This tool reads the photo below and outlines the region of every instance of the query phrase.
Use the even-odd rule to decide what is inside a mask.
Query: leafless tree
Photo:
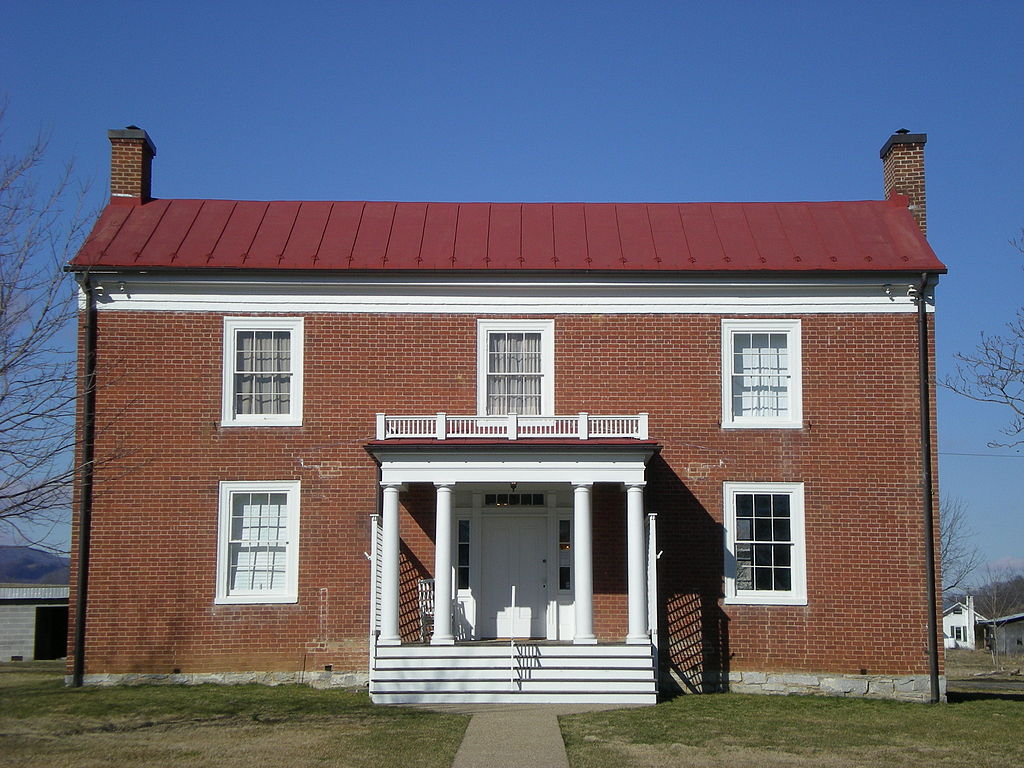
[[[4,110],[0,104],[0,533],[19,542],[43,545],[53,544],[56,527],[68,518],[73,461],[76,372],[73,352],[75,305],[74,282],[66,278],[61,269],[81,243],[88,219],[83,208],[87,190],[75,185],[72,165],[67,165],[59,177],[47,184],[42,181],[47,142],[42,136],[25,149],[10,153],[5,143]]]
[[[962,588],[981,562],[981,555],[974,541],[975,533],[969,525],[967,503],[960,497],[943,495],[940,504],[940,541],[942,584],[943,592],[953,594]]]
[[[973,352],[956,354],[956,373],[943,379],[943,385],[960,394],[976,401],[995,403],[1009,407],[1012,415],[1008,424],[1000,430],[1007,437],[1006,441],[993,441],[989,443],[990,447],[1018,447],[1024,444],[1024,307],[1017,309],[1016,318],[1006,324],[1006,333],[997,335],[987,335],[982,332],[981,341]],[[1010,241],[1012,246],[1024,255],[1024,228],[1021,237]]]

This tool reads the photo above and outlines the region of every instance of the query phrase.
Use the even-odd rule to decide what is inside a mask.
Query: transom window
[[[302,372],[302,318],[226,318],[225,325],[223,424],[228,425],[301,425]]]
[[[296,580],[299,482],[284,481],[279,483],[255,482],[221,482],[220,505],[217,602],[232,603],[293,602],[297,599]]]
[[[546,505],[545,495],[542,493],[491,493],[485,494],[484,501],[484,505],[490,507],[521,506],[538,506],[542,507]]]
[[[726,572],[726,602],[756,603],[806,604],[803,527],[803,484],[751,484],[725,483]]]
[[[802,427],[800,344],[800,324],[798,320],[724,320],[722,324],[723,406],[723,427]]]
[[[504,321],[480,320],[478,325],[478,409],[480,414],[491,415],[517,414],[526,416],[549,415],[553,412],[553,349],[552,345],[553,323],[548,320],[508,320]]]

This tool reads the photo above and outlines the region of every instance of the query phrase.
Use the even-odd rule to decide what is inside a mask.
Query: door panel
[[[480,637],[501,637],[542,638],[546,636],[547,594],[547,519],[535,516],[488,516],[482,519]]]

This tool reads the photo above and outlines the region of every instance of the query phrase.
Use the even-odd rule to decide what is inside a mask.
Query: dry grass
[[[762,768],[788,766],[823,766],[830,768],[949,766],[980,768],[1024,764],[1024,701],[989,700],[937,706],[866,700],[723,694],[681,697],[651,708],[585,714],[562,718],[560,722],[572,768],[645,768],[754,765]]]
[[[1024,667],[1024,656],[1018,655],[999,655],[994,665],[991,652],[980,650],[947,649],[945,653],[945,666],[947,678],[951,680],[964,680],[976,677],[981,673],[1001,676]]]
[[[156,686],[68,689],[61,682],[62,670],[51,663],[0,664],[0,765],[27,768],[125,766],[173,768],[188,766],[259,766],[263,768],[310,768],[314,766],[379,767],[393,765],[447,768],[452,762],[469,718],[462,716],[370,705],[365,692],[318,691],[302,686]]]

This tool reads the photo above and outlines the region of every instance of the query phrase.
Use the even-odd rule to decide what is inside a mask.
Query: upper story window
[[[802,428],[801,345],[800,320],[754,320],[722,320],[722,426],[734,428]]]
[[[549,320],[479,320],[478,325],[478,413],[488,415],[501,415],[514,413],[520,415],[549,415],[553,413],[553,322]]]
[[[303,320],[299,318],[232,318],[225,318],[222,424],[226,426],[263,425],[297,426],[302,424],[303,333]]]
[[[805,559],[803,485],[799,483],[724,483],[724,513],[726,577],[725,603],[803,605],[807,604]]]
[[[268,482],[254,481],[250,482],[220,482],[220,497],[217,587],[216,603],[258,603],[297,602],[297,564],[299,501],[299,481]]]

